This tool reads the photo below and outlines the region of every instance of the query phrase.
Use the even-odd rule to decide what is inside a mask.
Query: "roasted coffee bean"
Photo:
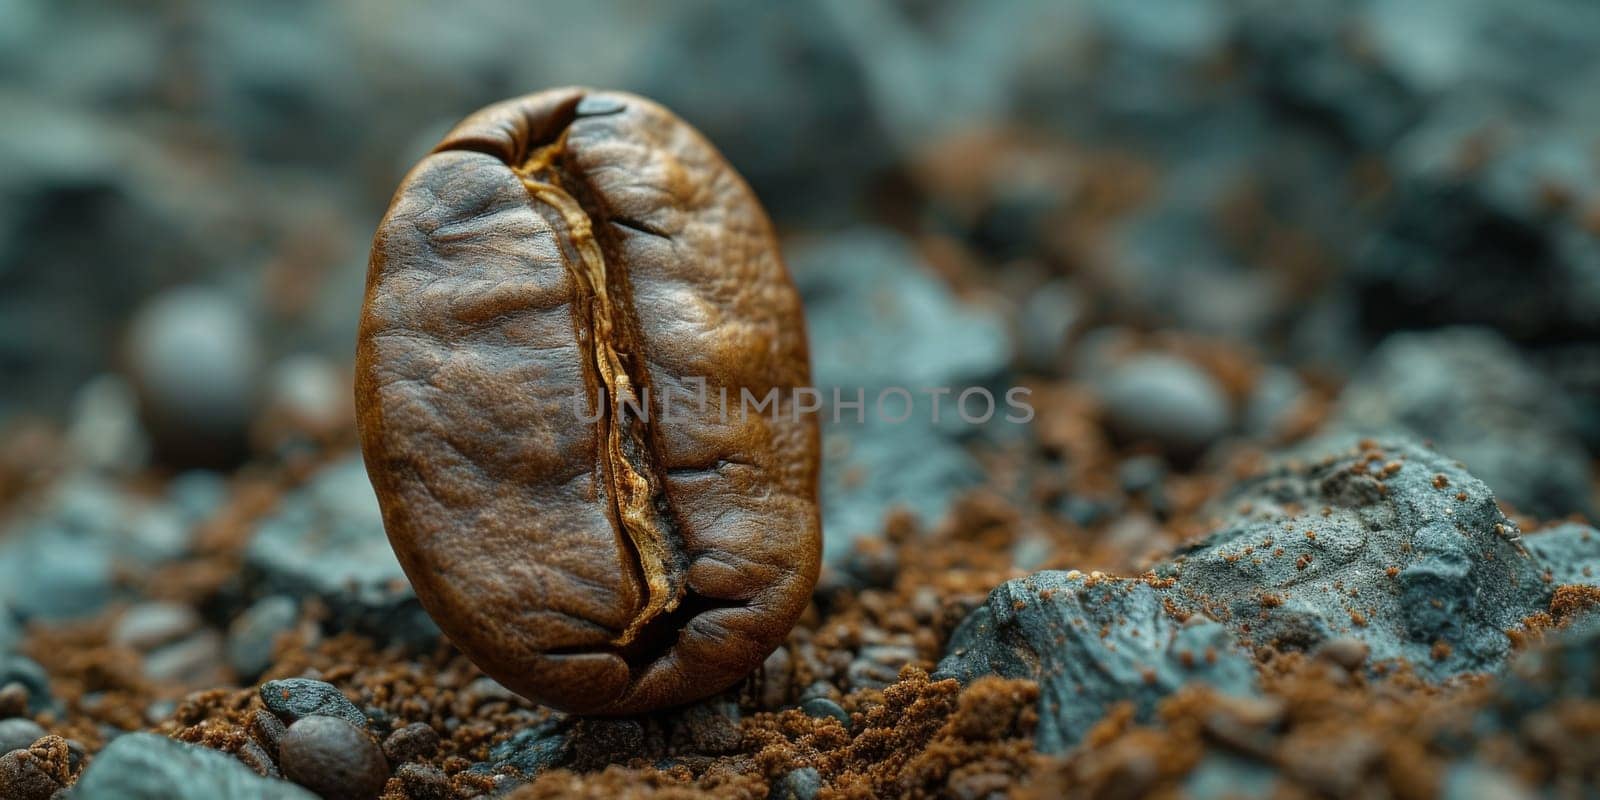
[[[405,178],[375,236],[358,348],[357,399],[363,449],[391,543],[424,606],[456,645],[497,681],[534,700],[576,713],[627,714],[685,703],[714,694],[743,678],[782,640],[807,603],[819,569],[818,432],[808,401],[809,361],[800,301],[779,253],[770,223],[749,187],[698,132],[650,100],[619,93],[564,88],[490,106],[465,120]]]

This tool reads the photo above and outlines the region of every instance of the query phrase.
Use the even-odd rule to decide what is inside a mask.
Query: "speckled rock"
[[[263,596],[278,594],[301,599],[316,597],[329,607],[332,625],[411,646],[426,647],[437,641],[438,629],[420,606],[389,545],[376,499],[359,455],[354,453],[322,468],[303,487],[285,497],[276,512],[260,524],[246,551],[245,582],[252,594]]]
[[[1402,430],[1431,443],[1442,452],[1460,460],[1502,500],[1527,513],[1547,518],[1592,512],[1590,460],[1579,440],[1577,416],[1565,394],[1497,333],[1481,328],[1457,328],[1393,335],[1372,353],[1340,399],[1339,426],[1362,433]]]
[[[1172,616],[1163,605],[1164,592],[1147,580],[1087,576],[1078,572],[1046,571],[1002,584],[956,631],[934,677],[956,677],[965,683],[983,675],[1033,679],[1040,683],[1038,749],[1051,754],[1072,747],[1115,704],[1131,701],[1141,719],[1150,719],[1159,700],[1190,681],[1207,682],[1230,694],[1249,694],[1255,687],[1255,667],[1224,626],[1195,616],[1186,623]]]
[[[233,800],[319,800],[315,794],[292,784],[259,776],[243,763],[229,755],[202,747],[179,742],[152,733],[130,733],[116,738],[94,758],[75,787],[72,796],[76,800],[213,800],[224,797]]]
[[[1487,487],[1453,460],[1404,438],[1368,441],[1339,437],[1316,442],[1259,476],[1243,483],[1221,501],[1222,527],[1156,568],[1156,575],[1177,580],[1167,593],[1177,606],[1222,620],[1251,644],[1310,650],[1333,636],[1355,637],[1371,647],[1370,663],[1406,659],[1424,676],[1438,678],[1465,672],[1498,670],[1509,650],[1506,632],[1546,603],[1551,588],[1541,579],[1542,567],[1525,548],[1515,524],[1502,515]]]
[[[265,682],[259,688],[259,694],[268,710],[288,724],[308,716],[329,716],[339,718],[363,728],[368,724],[367,716],[334,686],[326,682],[304,678],[293,678]]]

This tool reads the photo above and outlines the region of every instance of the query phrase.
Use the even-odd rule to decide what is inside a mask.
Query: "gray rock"
[[[147,678],[157,682],[176,682],[191,685],[206,685],[220,681],[224,659],[222,635],[213,629],[205,628],[177,641],[166,644],[147,653],[143,662],[144,672]]]
[[[1334,637],[1356,637],[1371,647],[1371,663],[1405,658],[1426,678],[1500,669],[1510,647],[1505,633],[1546,603],[1551,589],[1541,578],[1542,566],[1526,550],[1515,525],[1501,513],[1487,487],[1451,459],[1404,438],[1368,441],[1365,448],[1352,436],[1318,441],[1257,477],[1243,483],[1221,501],[1222,527],[1155,569],[1157,576],[1177,580],[1167,594],[1178,607],[1212,616],[1235,628],[1248,644],[1309,650]]]
[[[22,626],[17,620],[4,597],[0,597],[0,657],[4,657],[13,651],[23,638]]]
[[[1577,584],[1600,587],[1600,532],[1591,526],[1579,523],[1564,523],[1526,535],[1523,540],[1527,549],[1547,571],[1552,585]]]
[[[252,595],[281,595],[301,599],[316,597],[328,606],[334,627],[354,630],[389,641],[425,648],[438,640],[438,629],[421,607],[389,545],[376,499],[359,455],[354,453],[329,465],[311,477],[306,485],[285,497],[276,512],[260,524],[245,554],[245,583]]]
[[[1532,800],[1540,795],[1513,775],[1489,765],[1467,762],[1453,765],[1446,771],[1441,789],[1441,800]]]
[[[24,718],[13,718],[9,719],[0,719],[0,755],[19,749],[25,749],[38,739],[49,734],[44,728],[30,719]]]
[[[291,723],[308,716],[328,716],[340,718],[365,729],[368,723],[368,717],[334,686],[322,681],[304,678],[291,678],[264,682],[258,691],[266,707],[286,723]]]
[[[182,516],[168,505],[148,500],[89,473],[67,476],[47,492],[41,506],[11,521],[12,529],[0,536],[0,598],[25,619],[60,620],[92,614],[124,594],[114,581],[116,572],[150,566],[180,555],[187,546],[191,530]]]
[[[186,605],[153,602],[135,605],[124,612],[112,629],[109,638],[113,644],[129,647],[141,651],[149,651],[182,638],[200,626],[201,622],[194,609]]]
[[[134,317],[127,336],[127,358],[131,381],[140,400],[140,409],[158,459],[170,464],[227,466],[246,455],[248,427],[253,416],[262,369],[262,347],[245,308],[221,291],[198,287],[183,287],[163,292],[147,302]]]
[[[1244,426],[1253,436],[1269,438],[1282,434],[1293,413],[1307,390],[1305,385],[1294,371],[1282,367],[1270,366],[1265,369],[1257,380],[1246,406],[1243,417]]]
[[[1042,752],[1057,753],[1071,747],[1116,704],[1130,701],[1140,719],[1150,719],[1159,700],[1191,680],[1209,683],[1230,694],[1249,694],[1255,689],[1255,666],[1223,625],[1194,616],[1188,625],[1172,617],[1164,606],[1165,592],[1143,580],[1088,576],[1076,572],[1046,571],[1002,584],[956,630],[934,677],[954,677],[965,683],[985,674],[1036,680],[1040,687],[1037,745]]]
[[[20,655],[10,655],[0,654],[0,689],[14,683],[20,685],[28,694],[28,713],[37,713],[53,708],[55,701],[51,693],[49,677],[45,670],[36,662]]]
[[[117,737],[95,757],[74,788],[72,796],[76,800],[212,800],[225,797],[231,800],[317,800],[316,795],[292,784],[259,776],[243,763],[227,754],[149,733],[131,733]]]
[[[1561,391],[1499,335],[1487,329],[1458,328],[1391,336],[1373,352],[1341,397],[1337,424],[1360,433],[1400,430],[1429,441],[1442,452],[1461,460],[1502,499],[1520,510],[1547,518],[1592,512],[1590,461],[1579,440],[1575,410]]]
[[[227,634],[226,651],[228,663],[241,677],[252,678],[267,669],[272,664],[273,646],[278,636],[292,628],[298,619],[299,608],[295,599],[282,595],[272,595],[258,601],[232,621]]]
[[[885,513],[900,504],[929,520],[941,518],[956,493],[977,483],[981,471],[955,439],[975,427],[964,423],[954,405],[960,392],[991,379],[1004,368],[1010,356],[1004,326],[995,312],[960,302],[922,264],[908,242],[885,230],[855,229],[792,247],[788,260],[806,305],[815,386],[823,393],[824,463],[822,489],[826,555],[832,560],[847,551],[852,537],[880,534]],[[862,411],[835,407],[833,393],[837,388],[842,402],[865,401]],[[1000,424],[1008,410],[1003,397],[996,397],[998,410],[986,427]],[[982,417],[981,398],[972,398],[968,416]],[[924,389],[950,389],[949,395],[937,398]],[[934,400],[938,399],[939,419],[934,421]]]
[[[1118,433],[1130,439],[1152,441],[1173,454],[1194,455],[1223,435],[1232,423],[1232,412],[1227,397],[1215,379],[1190,361],[1174,357],[1152,354],[1136,356],[1113,366],[1107,374],[1094,377],[1093,381],[1105,406],[1109,421]]]
[[[531,778],[546,770],[566,763],[569,757],[570,743],[564,718],[556,717],[519,731],[507,739],[493,746],[490,751],[490,760],[482,766],[486,772],[493,772],[502,767],[512,767],[525,778]]]
[[[848,731],[852,724],[852,717],[845,709],[836,702],[825,697],[813,697],[804,701],[800,705],[800,710],[808,716],[815,718],[831,717],[837,720]]]
[[[803,767],[784,774],[772,787],[770,797],[774,800],[814,800],[820,791],[822,784],[820,773],[815,767]]]

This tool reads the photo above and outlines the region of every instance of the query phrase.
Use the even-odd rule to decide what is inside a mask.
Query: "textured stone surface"
[[[1261,475],[1243,483],[1220,502],[1221,527],[1156,569],[1157,575],[1178,581],[1168,594],[1179,607],[1224,621],[1252,643],[1307,650],[1332,637],[1353,636],[1370,645],[1372,661],[1408,659],[1420,674],[1433,677],[1500,669],[1510,646],[1504,632],[1541,607],[1550,594],[1539,563],[1528,553],[1514,524],[1502,515],[1487,487],[1451,459],[1404,438],[1367,441],[1342,437],[1314,443]]]
[[[1141,719],[1149,719],[1160,699],[1190,681],[1207,682],[1228,693],[1245,694],[1254,690],[1255,667],[1223,625],[1196,617],[1188,625],[1167,612],[1164,591],[1144,580],[1094,577],[1075,572],[1047,571],[1004,583],[956,631],[934,677],[955,677],[965,682],[986,674],[1037,680],[1040,685],[1038,749],[1056,753],[1074,745],[1115,703],[1131,702]]]
[[[350,701],[334,686],[325,682],[306,678],[293,678],[265,682],[260,686],[259,693],[267,708],[288,724],[308,716],[329,716],[339,718],[363,728],[368,724],[367,716]]]
[[[317,795],[290,783],[260,777],[238,760],[221,752],[179,742],[152,733],[130,733],[117,738],[98,754],[75,786],[72,796],[76,800],[215,800],[220,797],[235,800],[317,800]]]

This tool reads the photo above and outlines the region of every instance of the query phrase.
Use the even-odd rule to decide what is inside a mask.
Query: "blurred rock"
[[[251,539],[245,555],[245,585],[253,596],[282,595],[297,599],[318,598],[329,607],[333,626],[413,646],[425,646],[437,640],[438,630],[420,606],[389,545],[375,495],[358,454],[348,455],[320,469],[303,487],[284,497],[276,512],[262,522]]]
[[[262,345],[247,310],[223,292],[199,287],[183,287],[162,293],[148,301],[134,317],[127,335],[127,361],[130,380],[140,398],[140,410],[160,462],[179,466],[229,466],[243,459],[248,449],[248,427],[255,412],[262,378]]]
[[[1575,513],[1592,513],[1590,460],[1578,440],[1574,409],[1562,393],[1500,336],[1486,329],[1458,328],[1428,332],[1395,334],[1375,350],[1341,396],[1338,425],[1360,432],[1404,431],[1430,442],[1441,451],[1462,461],[1502,499],[1518,509],[1549,519]]]
[[[23,636],[22,628],[4,597],[0,597],[0,656],[9,655],[21,641]]]
[[[267,376],[263,411],[254,434],[264,449],[281,453],[296,447],[312,450],[351,428],[354,423],[354,408],[350,387],[351,377],[329,359],[316,355],[302,354],[285,359],[274,366]]]
[[[149,445],[138,417],[138,404],[130,386],[119,376],[107,374],[96,377],[79,389],[74,399],[67,435],[76,463],[95,470],[132,474],[147,463]]]
[[[988,601],[957,627],[934,678],[953,677],[967,683],[983,675],[1033,679],[1040,684],[1038,750],[1057,754],[1075,745],[1116,703],[1132,702],[1141,721],[1152,719],[1158,701],[1189,681],[1209,682],[1228,694],[1248,694],[1255,690],[1255,667],[1248,655],[1238,648],[1226,627],[1208,620],[1186,625],[1167,613],[1162,591],[1140,579],[1104,578],[1075,572],[1045,571],[1003,584],[990,594]]]
[[[1169,453],[1192,457],[1223,435],[1231,426],[1232,414],[1227,397],[1216,380],[1199,367],[1184,359],[1154,354],[1135,356],[1111,367],[1105,375],[1091,377],[1100,395],[1112,428],[1129,440],[1154,442]]]
[[[75,786],[72,796],[77,800],[213,800],[224,797],[242,800],[317,800],[317,796],[292,784],[258,776],[236,758],[211,749],[183,743],[152,733],[128,733],[115,738],[94,759]]]
[[[197,613],[187,605],[151,602],[135,605],[123,613],[112,629],[109,637],[112,644],[128,647],[145,652],[180,639],[200,626],[201,622]]]
[[[178,556],[186,550],[191,531],[184,516],[168,505],[156,503],[85,473],[62,478],[45,496],[38,506],[9,521],[10,530],[0,537],[0,597],[25,618],[60,620],[94,613],[122,594],[115,580],[118,572],[141,569]]]
[[[1292,370],[1276,366],[1268,366],[1260,375],[1247,402],[1243,417],[1244,427],[1252,436],[1273,439],[1284,434],[1306,393],[1306,385]]]
[[[1600,531],[1589,525],[1578,523],[1565,523],[1525,535],[1523,541],[1528,550],[1546,570],[1553,585],[1575,584],[1579,585],[1600,586]]]
[[[223,639],[217,631],[205,628],[177,641],[162,646],[147,653],[144,658],[144,674],[148,679],[161,683],[178,683],[197,686],[209,686],[222,682],[222,668],[224,664]]]
[[[800,705],[800,710],[808,716],[814,718],[832,718],[838,721],[846,731],[850,730],[853,721],[851,715],[841,706],[836,702],[825,697],[813,697],[804,701]]]
[[[278,636],[290,630],[298,620],[299,608],[295,599],[281,595],[272,595],[259,600],[234,619],[228,629],[226,649],[228,663],[239,676],[246,679],[254,678],[269,667],[273,660],[273,646]]]
[[[751,16],[738,0],[709,0],[684,6],[654,24],[648,47],[639,52],[639,90],[662,102],[705,132],[756,190],[767,207],[781,219],[839,223],[857,220],[870,176],[886,171],[894,155],[879,123],[878,107],[872,102],[861,65],[847,46],[841,25],[813,1],[785,4]],[[827,140],[850,142],[849,147],[817,148],[814,143]],[[714,93],[702,91],[709,84],[721,87]],[[743,76],[738,82],[725,80],[731,73]]]
[[[20,655],[0,653],[0,689],[8,689],[13,686],[20,686],[27,694],[27,710],[30,714],[48,710],[55,705],[48,674],[37,662]]]
[[[788,259],[807,309],[815,385],[824,393],[824,441],[823,500],[826,555],[834,559],[847,550],[852,537],[880,534],[885,513],[899,504],[928,520],[940,519],[954,494],[978,480],[977,465],[953,437],[969,430],[955,405],[962,391],[990,380],[1003,370],[1010,356],[1004,328],[996,314],[958,301],[921,263],[907,242],[883,230],[856,229],[791,248]],[[835,387],[844,403],[864,399],[864,409],[838,409],[832,402]],[[991,426],[1009,413],[1001,392]],[[976,399],[969,415],[982,416]],[[927,389],[949,390],[937,397]]]
[[[1543,566],[1525,550],[1515,525],[1501,514],[1488,488],[1449,458],[1408,440],[1395,438],[1361,444],[1349,436],[1314,442],[1259,476],[1246,480],[1218,502],[1221,527],[1153,571],[1177,584],[1166,593],[1184,611],[1207,614],[1234,628],[1249,645],[1310,650],[1335,637],[1354,637],[1371,647],[1370,663],[1405,659],[1423,677],[1439,679],[1463,672],[1497,672],[1510,651],[1506,634],[1546,604],[1551,587],[1542,580]]]
[[[814,800],[820,791],[822,784],[820,773],[815,767],[803,767],[786,773],[778,779],[771,791],[771,800]]]
[[[30,719],[24,718],[14,718],[10,719],[0,719],[0,754],[8,753],[14,750],[27,748],[40,738],[46,736],[48,732],[41,726]]]

